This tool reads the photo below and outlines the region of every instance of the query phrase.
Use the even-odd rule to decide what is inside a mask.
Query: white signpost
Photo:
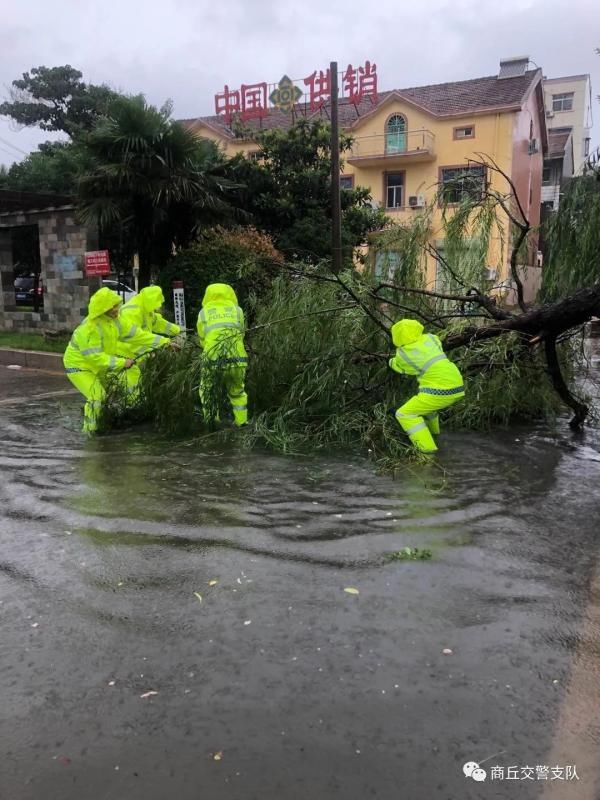
[[[184,288],[183,281],[173,281],[173,299],[175,323],[180,326],[183,336],[185,336],[186,325],[185,306]]]

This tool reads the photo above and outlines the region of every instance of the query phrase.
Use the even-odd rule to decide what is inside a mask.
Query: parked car
[[[36,275],[32,273],[17,277],[14,282],[15,300],[15,305],[35,306],[36,295],[37,293],[37,304],[41,309],[43,306],[43,286],[41,278],[37,277],[37,289],[36,286]]]
[[[119,293],[119,294],[125,303],[137,294],[132,288],[122,281],[120,281],[108,278],[104,278],[102,281],[103,286],[105,286]]]

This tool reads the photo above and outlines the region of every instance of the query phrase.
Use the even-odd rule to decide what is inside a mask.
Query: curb
[[[0,365],[16,365],[32,369],[45,370],[60,373],[64,371],[62,360],[62,354],[37,351],[33,351],[0,347]]]

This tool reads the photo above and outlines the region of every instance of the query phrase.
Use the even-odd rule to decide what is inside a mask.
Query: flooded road
[[[395,479],[375,475],[372,465],[357,457],[283,458],[208,441],[169,442],[141,430],[88,441],[77,432],[79,398],[50,396],[0,406],[0,611],[1,615],[0,796],[3,800],[330,800],[462,800],[466,798],[570,798],[596,800],[600,797],[600,539],[600,432],[592,430],[573,438],[566,425],[488,434],[447,434],[437,466],[416,466]],[[405,546],[431,549],[430,561],[389,560]],[[463,776],[463,763],[477,761],[486,772],[485,782]]]

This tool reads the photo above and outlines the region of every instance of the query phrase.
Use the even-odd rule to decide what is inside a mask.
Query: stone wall
[[[84,253],[97,248],[96,234],[75,221],[73,208],[68,206],[59,208],[0,214],[0,330],[18,332],[73,330],[86,314],[90,293],[101,286],[100,278],[86,278],[84,274]],[[22,310],[15,305],[11,234],[11,228],[24,225],[37,225],[39,232],[41,267],[41,279],[44,290],[44,307],[38,314],[30,310]]]

